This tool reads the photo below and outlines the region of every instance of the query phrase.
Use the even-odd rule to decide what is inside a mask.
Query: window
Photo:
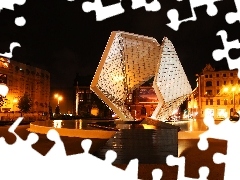
[[[233,76],[233,73],[230,73],[230,76]]]
[[[226,81],[225,80],[223,84],[226,85]]]
[[[219,86],[219,81],[217,81],[217,86]]]
[[[209,78],[212,78],[212,74],[211,75],[210,73]]]
[[[220,99],[217,99],[217,105],[220,105]]]
[[[231,99],[231,104],[233,104],[233,99]]]
[[[206,101],[206,105],[208,105],[208,98]]]
[[[227,105],[227,99],[224,99],[224,105]]]
[[[205,78],[208,78],[208,75],[205,75]]]
[[[211,81],[207,81],[206,83],[206,87],[212,86],[212,82]]]
[[[216,74],[216,77],[219,77],[219,74]]]
[[[217,94],[219,94],[220,90],[217,90]]]
[[[207,90],[206,93],[208,95],[212,95],[212,90]]]
[[[210,99],[210,105],[213,105],[213,99]]]
[[[223,77],[226,77],[226,74],[223,74]]]

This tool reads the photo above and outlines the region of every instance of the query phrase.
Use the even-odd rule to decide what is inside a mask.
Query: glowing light
[[[64,98],[58,94],[56,94],[54,95],[55,99],[57,99],[58,104],[59,106],[59,102]]]
[[[7,84],[1,83],[0,84],[0,95],[4,97],[8,94],[9,88],[5,85]]]

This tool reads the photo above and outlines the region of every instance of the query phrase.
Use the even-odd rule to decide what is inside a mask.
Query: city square
[[[0,21],[2,25],[0,32],[0,155],[2,175],[12,177],[19,173],[19,178],[31,179],[30,172],[39,180],[48,177],[70,179],[88,179],[87,176],[103,179],[119,179],[121,175],[135,179],[163,180],[176,179],[180,180],[187,179],[239,179],[240,175],[238,168],[240,146],[238,142],[240,117],[240,75],[238,66],[240,45],[236,31],[239,27],[239,4],[234,0],[230,1],[214,0],[203,2],[170,0],[165,2],[155,0],[151,2],[134,0],[122,0],[108,2],[104,0],[86,1],[55,0],[49,1],[36,0],[16,3],[12,2],[0,6]],[[35,172],[41,168],[42,173]]]

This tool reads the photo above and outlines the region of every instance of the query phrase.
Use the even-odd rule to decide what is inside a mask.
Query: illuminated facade
[[[153,77],[154,77],[153,87],[158,98],[158,105],[152,114],[151,118],[158,120],[163,120],[173,113],[171,112],[182,103],[192,91],[190,85],[184,72],[175,50],[171,42],[165,37],[160,45],[155,38],[118,31],[111,32],[111,34],[93,79],[90,87],[118,116],[122,120],[133,120],[134,118],[125,103],[130,94],[148,80]],[[178,87],[176,89],[172,89],[173,85]]]
[[[90,88],[91,81],[93,77],[92,75],[86,76],[80,76],[77,74],[74,81],[75,93],[75,115],[77,115],[84,118],[85,117],[90,117],[93,111],[97,109],[98,113],[98,117],[106,118],[110,118],[112,115],[112,113],[106,106],[93,92]]]
[[[192,97],[189,98],[188,106],[189,112],[200,117],[204,117],[205,113],[209,113],[213,115],[215,119],[223,119],[232,116],[234,111],[235,106],[235,112],[238,112],[240,115],[240,81],[237,75],[238,71],[236,70],[216,70],[208,63],[199,75],[197,75],[197,86],[193,92]],[[236,87],[233,92],[232,87]]]
[[[31,112],[49,112],[49,108],[50,82],[50,73],[44,70],[12,60],[11,61],[8,66],[8,68],[4,68],[4,64],[2,62],[0,66],[1,77],[5,77],[5,82],[9,89],[9,91],[5,99],[5,102],[1,108],[1,111],[20,111],[17,107],[17,103],[20,97],[26,93],[31,97],[32,101],[32,105]]]

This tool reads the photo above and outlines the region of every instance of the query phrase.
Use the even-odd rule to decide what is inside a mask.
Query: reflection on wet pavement
[[[167,122],[173,125],[178,126],[181,128],[181,131],[205,131],[207,130],[207,126],[204,124],[203,119],[192,119],[188,120],[182,120],[174,122]],[[215,121],[215,124],[217,124],[221,122],[222,121]]]

